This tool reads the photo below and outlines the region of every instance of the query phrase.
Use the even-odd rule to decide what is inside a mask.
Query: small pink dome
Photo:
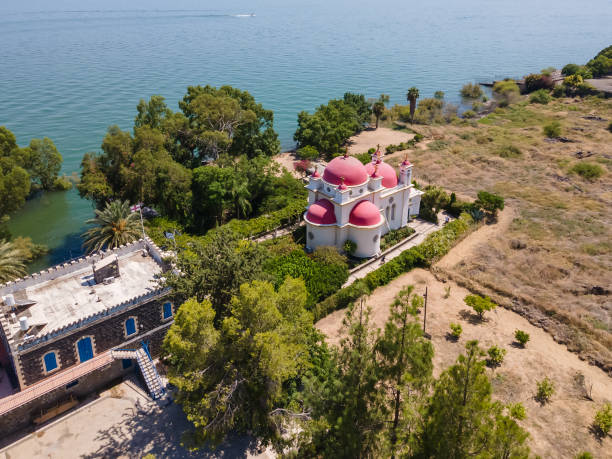
[[[334,209],[334,205],[330,201],[326,199],[322,199],[315,202],[309,206],[305,219],[309,222],[315,224],[336,224],[336,219]]]
[[[340,156],[333,159],[326,167],[323,174],[323,180],[334,185],[340,185],[342,181],[342,176],[344,179],[344,183],[348,186],[355,186],[365,183],[368,179],[368,175],[364,166],[359,160],[352,156]]]
[[[381,216],[378,208],[374,204],[367,200],[362,200],[353,207],[349,217],[349,222],[354,225],[359,226],[373,226],[379,224],[381,221]]]
[[[393,167],[383,161],[378,164],[378,171],[377,176],[383,176],[382,185],[387,188],[393,188],[397,186],[398,180],[396,173]],[[367,172],[371,177],[374,172],[376,164],[372,163],[368,163],[365,167]]]

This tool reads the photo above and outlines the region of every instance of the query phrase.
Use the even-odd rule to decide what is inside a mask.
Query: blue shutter
[[[93,358],[93,349],[91,339],[90,337],[85,337],[77,342],[77,347],[79,355],[80,362],[84,362]]]
[[[172,317],[172,304],[169,302],[167,302],[163,304],[163,318],[166,319]]]
[[[49,372],[57,368],[58,367],[55,353],[53,352],[49,352],[51,353],[47,353],[44,357],[45,371]]]
[[[129,318],[125,321],[125,325],[126,335],[129,336],[136,333],[136,328],[135,319],[133,318]]]

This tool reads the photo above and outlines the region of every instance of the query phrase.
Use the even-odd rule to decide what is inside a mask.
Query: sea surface
[[[351,91],[375,97],[382,93],[390,94],[392,103],[405,103],[406,88],[416,85],[424,98],[442,89],[450,101],[459,101],[458,89],[467,81],[488,81],[502,77],[517,77],[550,66],[560,67],[569,62],[584,63],[612,41],[612,1],[538,0],[444,0],[312,1],[276,0],[250,1],[242,0],[218,3],[202,2],[202,10],[0,12],[0,122],[16,134],[19,145],[26,145],[32,137],[51,137],[63,155],[65,174],[77,173],[83,153],[98,150],[108,125],[116,124],[123,129],[131,129],[138,99],[161,93],[173,110],[189,84],[231,85],[251,92],[258,101],[275,112],[275,125],[284,148],[292,148],[297,114]],[[52,193],[30,200],[23,209],[11,217],[10,228],[15,235],[27,235],[53,249],[49,256],[32,266],[32,271],[79,255],[84,221],[92,216],[92,206],[75,192]]]

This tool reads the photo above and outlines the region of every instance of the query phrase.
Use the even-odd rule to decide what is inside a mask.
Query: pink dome
[[[340,185],[342,181],[344,177],[344,183],[348,186],[355,186],[365,183],[368,179],[368,175],[364,166],[359,160],[352,156],[339,156],[330,161],[324,171],[322,179],[331,184]]]
[[[397,175],[393,167],[383,161],[378,164],[378,175],[383,177],[382,185],[387,188],[393,188],[397,186],[398,180]],[[375,164],[369,162],[365,167],[368,175],[372,175],[375,170]]]
[[[367,200],[362,200],[354,206],[349,217],[349,222],[354,225],[359,226],[373,226],[379,224],[381,221],[381,216],[378,208],[374,204]]]
[[[330,201],[326,199],[322,199],[315,202],[309,206],[305,219],[309,222],[315,224],[336,224],[336,219],[334,209],[334,205]]]

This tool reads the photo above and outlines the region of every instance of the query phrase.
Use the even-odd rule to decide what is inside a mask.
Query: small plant
[[[488,365],[494,368],[500,366],[503,361],[507,351],[499,346],[494,345],[487,350],[488,357],[487,361]]]
[[[479,208],[472,208],[468,212],[472,218],[475,222],[479,222],[483,220],[485,216],[485,213]]]
[[[592,454],[590,452],[584,451],[575,456],[575,459],[594,459]]]
[[[547,104],[551,101],[551,97],[548,91],[544,89],[540,89],[532,93],[529,99],[530,103],[534,103],[546,105]]]
[[[549,138],[556,138],[560,137],[561,133],[561,124],[557,121],[552,121],[552,122],[544,126],[543,129],[544,134]]]
[[[451,286],[447,286],[446,285],[445,290],[444,298],[447,299],[450,297],[451,290]]]
[[[482,88],[478,84],[468,83],[462,87],[461,92],[461,97],[476,99],[480,98],[483,94]]]
[[[527,333],[521,330],[516,330],[514,336],[516,340],[520,345],[520,346],[524,348],[526,344],[530,339],[530,335]]]
[[[485,312],[495,309],[497,305],[491,300],[488,296],[482,297],[478,295],[468,295],[464,298],[464,302],[469,306],[473,308],[478,315],[480,320],[482,321]]]
[[[512,418],[518,420],[524,420],[526,417],[526,411],[522,403],[518,402],[514,404],[509,404],[508,407],[509,413]]]
[[[343,244],[343,249],[346,254],[350,256],[354,254],[357,249],[357,245],[354,241],[350,240],[348,240]]]
[[[465,110],[467,111],[463,112],[462,117],[466,119],[471,119],[475,117],[476,115],[476,113],[472,110]]]
[[[314,160],[318,158],[319,157],[319,153],[315,147],[308,145],[297,150],[296,153],[299,158],[305,160]]]
[[[555,391],[554,383],[547,377],[542,380],[537,382],[537,387],[536,398],[540,403],[544,404],[548,402],[554,393]]]
[[[462,326],[459,324],[455,323],[451,323],[450,326],[451,331],[450,333],[452,337],[457,341],[460,337],[462,333]]]
[[[589,163],[585,162],[581,162],[574,165],[570,170],[570,172],[575,173],[579,175],[585,179],[590,181],[594,181],[603,175],[604,171],[602,167],[597,164]]]
[[[593,426],[600,436],[606,436],[610,431],[612,427],[612,405],[608,401],[601,409],[596,412],[594,420]]]
[[[502,145],[497,151],[497,153],[500,157],[505,158],[517,158],[522,156],[522,154],[521,150],[517,147],[513,145]]]
[[[298,172],[302,174],[306,174],[308,170],[311,166],[311,161],[304,159],[303,160],[295,161],[294,164],[294,169]]]

